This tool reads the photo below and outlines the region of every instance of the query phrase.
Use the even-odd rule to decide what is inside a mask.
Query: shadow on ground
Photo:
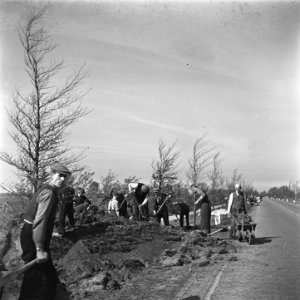
[[[272,239],[279,238],[282,236],[275,236],[273,237],[261,237],[257,238],[257,237],[253,240],[252,244],[255,245],[259,245],[269,243],[273,242],[272,241]]]

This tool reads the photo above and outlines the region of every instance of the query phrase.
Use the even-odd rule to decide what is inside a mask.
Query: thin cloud
[[[159,121],[142,118],[131,114],[125,113],[121,113],[121,115],[128,118],[132,121],[139,124],[144,125],[151,127],[155,127],[161,129],[172,131],[178,133],[182,133],[193,137],[198,136],[196,135],[198,134],[193,131],[185,129],[176,125]]]

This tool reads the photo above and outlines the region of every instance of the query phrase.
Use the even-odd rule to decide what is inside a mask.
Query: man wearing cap
[[[51,167],[49,182],[35,193],[24,215],[24,225],[21,232],[20,238],[22,250],[22,259],[27,263],[37,258],[40,262],[24,273],[19,300],[49,300],[54,299],[58,277],[51,258],[50,251],[50,245],[58,202],[58,189],[67,177],[71,174],[70,170],[63,165],[56,164]]]
[[[235,192],[231,193],[229,198],[228,205],[227,213],[232,215],[234,216],[231,220],[231,224],[230,235],[233,236],[235,235],[235,230],[238,224],[236,218],[238,218],[238,214],[247,214],[246,203],[246,198],[242,190],[241,184],[236,182],[235,187]]]
[[[144,219],[144,220],[148,220],[149,216],[149,212],[148,203],[150,190],[148,185],[141,183],[140,183],[133,182],[128,184],[128,187],[129,193],[133,194],[133,199],[131,203],[132,208],[133,212],[133,219],[137,221]]]

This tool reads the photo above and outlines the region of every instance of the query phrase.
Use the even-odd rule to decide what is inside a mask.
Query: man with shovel
[[[37,259],[38,263],[34,265],[24,273],[19,300],[52,300],[55,296],[58,277],[51,258],[50,251],[50,245],[58,202],[58,189],[66,178],[71,174],[70,170],[61,164],[56,164],[51,167],[49,183],[44,185],[33,197],[24,216],[24,224],[21,233],[20,238],[22,250],[22,258],[26,264]]]
[[[161,222],[161,218],[163,218],[165,227],[166,226],[169,226],[169,217],[168,208],[166,204],[167,201],[171,196],[161,192],[162,191],[158,188],[154,188],[155,199],[154,203],[153,212],[155,216],[157,222],[159,223]]]
[[[148,185],[141,183],[136,182],[132,182],[128,184],[128,185],[129,194],[133,194],[132,201],[131,205],[133,210],[133,218],[135,221],[148,220],[149,216],[149,212],[148,203],[150,190]]]

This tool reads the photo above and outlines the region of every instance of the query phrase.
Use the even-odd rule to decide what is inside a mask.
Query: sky
[[[69,130],[68,143],[75,154],[85,150],[86,158],[80,163],[89,167],[95,174],[94,178],[97,182],[111,170],[121,179],[135,175],[145,182],[150,182],[152,172],[151,163],[158,158],[158,144],[161,139],[168,145],[175,143],[175,149],[179,154],[178,178],[185,182],[188,163],[195,140],[204,135],[207,141],[222,157],[221,166],[224,175],[230,178],[235,168],[244,176],[245,180],[259,190],[266,190],[274,186],[283,186],[300,179],[299,89],[300,1],[65,1],[53,1],[42,24],[50,31],[52,38],[59,46],[48,59],[63,59],[67,68],[57,75],[56,82],[63,82],[67,76],[84,64],[89,75],[81,86],[81,91],[88,91],[82,102],[84,106],[91,110],[90,114],[76,122]],[[0,5],[0,98],[1,111],[0,150],[16,154],[16,149],[7,132],[11,129],[6,111],[12,109],[12,92],[17,87],[26,93],[30,91],[30,84],[24,69],[23,51],[18,38],[18,25],[23,22],[32,8],[44,6],[45,1],[2,1]],[[0,182],[15,181],[13,168],[0,161]]]

